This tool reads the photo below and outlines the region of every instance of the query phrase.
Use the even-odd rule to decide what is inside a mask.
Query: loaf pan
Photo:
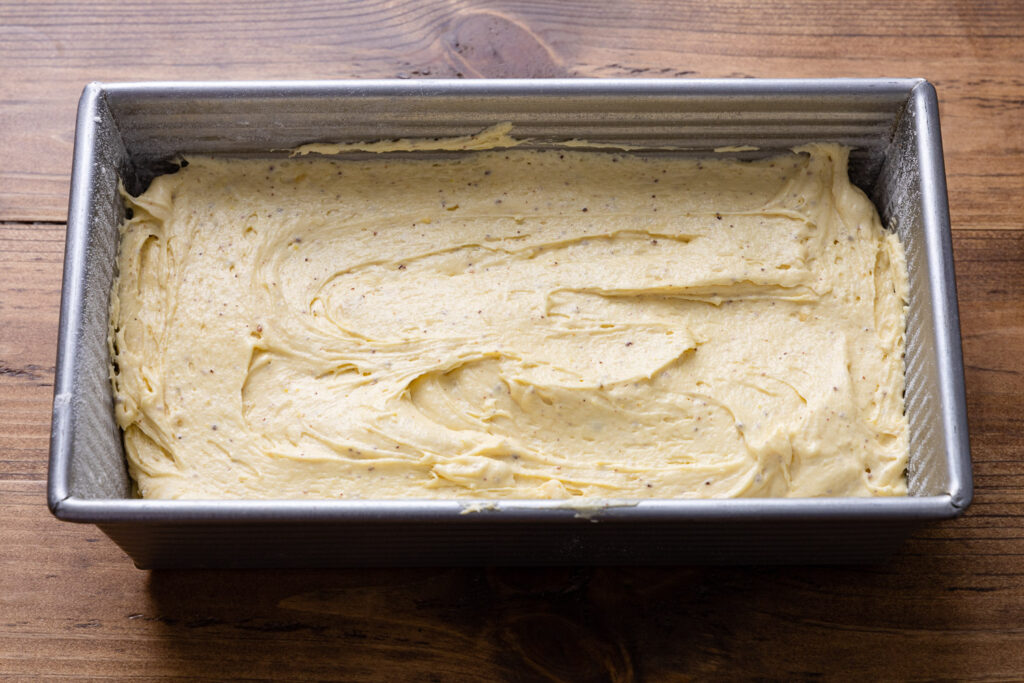
[[[936,90],[921,79],[871,80],[579,80],[384,81],[89,84],[84,90],[78,113],[64,271],[50,453],[48,496],[51,512],[62,520],[96,524],[142,568],[394,565],[740,563],[845,563],[878,561],[891,553],[919,525],[959,515],[970,502],[972,489],[959,328]],[[467,135],[506,120],[514,125],[512,134],[541,147],[570,139],[671,150],[675,154],[714,155],[716,148],[746,159],[773,154],[807,142],[835,141],[852,147],[850,178],[872,197],[886,224],[899,233],[906,247],[910,282],[906,359],[906,406],[910,427],[909,496],[896,498],[657,500],[574,509],[561,501],[509,501],[473,507],[466,501],[174,501],[133,499],[108,378],[108,307],[123,209],[117,183],[136,194],[181,153],[272,157],[304,143]]]

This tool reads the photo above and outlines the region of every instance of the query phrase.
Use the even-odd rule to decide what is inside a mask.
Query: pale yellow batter
[[[846,178],[847,149],[814,144],[789,155],[763,161],[693,160],[600,151],[477,151],[414,159],[383,154],[361,159],[217,160],[195,157],[178,173],[157,178],[141,197],[127,199],[134,216],[125,222],[111,313],[112,378],[132,476],[144,498],[598,498],[903,495],[909,444],[902,397],[906,274],[902,246],[883,229],[873,205]]]

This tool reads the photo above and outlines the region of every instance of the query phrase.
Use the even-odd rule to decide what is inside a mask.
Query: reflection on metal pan
[[[347,565],[737,563],[865,562],[884,558],[920,523],[957,516],[970,503],[972,489],[951,240],[935,90],[918,79],[830,80],[553,80],[271,82],[92,84],[85,88],[79,110],[69,214],[50,455],[49,504],[57,518],[97,524],[142,567],[197,566],[343,566]],[[515,133],[537,147],[579,138],[621,147],[656,148],[667,154],[709,155],[718,147],[745,158],[771,154],[806,142],[835,141],[852,147],[851,178],[867,192],[906,245],[911,289],[907,336],[907,409],[912,429],[909,498],[835,499],[656,500],[575,508],[562,501],[503,501],[477,505],[464,501],[151,501],[132,498],[119,433],[113,419],[107,364],[108,301],[123,210],[116,190],[119,180],[136,193],[184,153],[266,157],[306,144],[468,135],[501,121],[512,121]]]

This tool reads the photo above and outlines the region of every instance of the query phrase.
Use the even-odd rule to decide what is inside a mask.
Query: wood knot
[[[458,14],[452,19],[446,32],[442,35],[442,41],[448,57],[459,75],[490,78],[534,78],[557,77],[566,75],[566,70],[562,62],[550,47],[528,26],[513,18],[494,11],[471,11]]]
[[[512,658],[517,656],[521,659],[515,668],[521,671],[531,671],[539,678],[551,681],[604,681],[625,683],[635,680],[631,658],[625,645],[611,635],[580,621],[555,613],[509,613],[503,621],[502,637],[509,649],[507,654]]]

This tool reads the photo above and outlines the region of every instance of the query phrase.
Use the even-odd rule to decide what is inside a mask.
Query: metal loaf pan
[[[96,524],[142,567],[213,567],[478,564],[799,563],[869,562],[886,557],[917,525],[961,514],[972,494],[959,328],[936,92],[925,80],[686,80],[388,81],[92,84],[85,88],[79,108],[67,236],[51,441],[48,497],[51,510],[59,519]],[[137,193],[179,153],[273,156],[303,143],[466,135],[505,120],[514,123],[514,135],[533,139],[539,145],[572,138],[674,149],[675,153],[709,155],[722,146],[754,146],[739,156],[767,155],[810,141],[836,141],[853,147],[850,176],[873,198],[887,224],[900,234],[907,248],[911,299],[908,318],[906,403],[911,429],[910,496],[904,498],[838,499],[653,500],[581,511],[550,501],[505,501],[493,508],[468,513],[464,501],[157,501],[133,499],[119,431],[113,419],[107,345],[108,307],[122,207],[117,190],[118,180]]]

